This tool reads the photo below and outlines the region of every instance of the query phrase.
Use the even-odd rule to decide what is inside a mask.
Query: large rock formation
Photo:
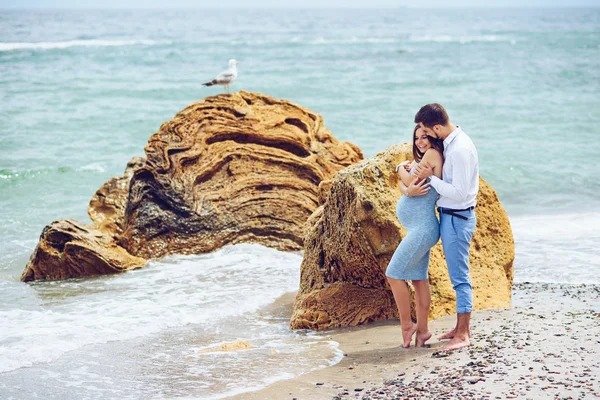
[[[87,211],[96,227],[69,220],[55,221],[44,229],[39,242],[22,276],[23,281],[39,279],[53,280],[119,272],[144,265],[144,258],[160,257],[172,253],[201,253],[211,251],[225,245],[241,242],[255,242],[285,250],[300,250],[302,246],[304,223],[318,205],[318,185],[343,168],[362,159],[362,152],[354,145],[337,141],[323,124],[322,117],[290,102],[255,93],[242,92],[211,97],[189,106],[163,125],[150,139],[146,148],[147,159],[137,157],[130,161],[124,175],[110,179],[94,194]]]
[[[318,185],[341,169],[362,159],[362,153],[355,145],[338,141],[323,124],[322,117],[293,103],[259,94],[243,92],[210,97],[189,106],[163,125],[150,139],[145,149],[147,157],[145,165],[135,170],[131,183],[125,217],[125,228],[119,243],[133,254],[148,258],[175,253],[207,253],[229,243],[254,242],[284,250],[298,250],[302,248],[304,223],[318,205]]]
[[[321,205],[309,219],[306,237],[299,292],[296,298],[291,324],[292,329],[321,329],[354,325],[397,317],[396,307],[385,277],[385,271],[394,251],[406,233],[395,216],[395,206],[400,197],[399,178],[393,167],[406,159],[412,159],[410,145],[406,144],[392,147],[370,159],[362,161],[337,173],[332,180],[321,183]],[[475,309],[510,307],[513,273],[514,243],[508,218],[493,189],[484,181],[480,179],[477,212],[477,226],[472,243],[470,260]],[[455,312],[455,297],[448,275],[440,242],[432,250],[429,271],[432,298],[431,319]]]
[[[40,240],[29,261],[21,277],[21,281],[46,280],[58,280],[78,277],[111,274],[142,267],[146,264],[146,260],[131,255],[124,249],[115,243],[112,236],[100,230],[95,225],[88,225],[72,220],[60,220],[52,223],[43,229]]]

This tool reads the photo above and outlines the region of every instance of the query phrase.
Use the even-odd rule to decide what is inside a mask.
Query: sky
[[[42,8],[46,9],[63,8],[95,8],[132,8],[136,9],[147,8],[386,8],[405,7],[424,8],[439,7],[443,8],[458,7],[600,7],[600,1],[596,0],[470,0],[366,0],[231,0],[224,1],[212,0],[66,0],[0,0],[0,9]]]

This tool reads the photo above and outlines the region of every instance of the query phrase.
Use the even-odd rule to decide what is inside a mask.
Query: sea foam
[[[108,40],[92,39],[90,40],[76,40],[52,42],[0,42],[0,51],[31,50],[43,50],[62,49],[74,47],[106,47],[121,46],[144,45],[149,46],[163,44],[168,44],[171,42],[165,41],[143,40]]]
[[[18,293],[20,298],[12,304],[12,308],[0,308],[0,373],[53,360],[68,352],[87,345],[119,341],[153,334],[190,324],[202,324],[207,329],[217,328],[222,321],[254,311],[271,303],[283,294],[297,290],[299,282],[299,269],[301,254],[281,252],[258,245],[239,244],[206,255],[169,257],[152,263],[147,268],[118,275],[87,279],[37,283],[29,286],[23,283],[2,282],[3,296],[7,300]],[[28,288],[27,293],[23,293],[23,288]]]
[[[587,212],[578,214],[534,215],[524,215],[510,218],[515,242],[515,282],[538,282],[580,284],[600,284],[600,255],[596,246],[600,241],[600,213]]]

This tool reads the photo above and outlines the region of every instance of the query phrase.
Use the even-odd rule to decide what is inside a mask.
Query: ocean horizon
[[[292,101],[323,116],[325,124],[338,140],[353,142],[369,158],[393,145],[411,140],[414,114],[424,104],[437,101],[446,107],[453,122],[461,126],[478,147],[481,176],[494,188],[511,221],[515,242],[515,281],[600,285],[600,182],[595,178],[600,161],[600,8],[491,8],[435,9],[396,8],[390,9],[334,9],[206,10],[4,10],[0,15],[0,398],[43,396],[68,399],[130,397],[129,389],[151,398],[219,398],[257,388],[339,362],[340,350],[325,334],[289,330],[288,300],[298,288],[302,253],[286,253],[253,244],[228,246],[213,253],[153,260],[147,268],[115,276],[26,284],[18,280],[46,224],[65,217],[88,222],[87,206],[94,192],[111,177],[121,175],[132,156],[143,156],[147,139],[184,107],[224,89],[200,86],[226,68],[228,59],[237,58],[239,78],[230,89],[257,92]],[[256,344],[256,350],[226,355],[203,351],[237,339]],[[25,383],[35,378],[44,383],[39,387]]]

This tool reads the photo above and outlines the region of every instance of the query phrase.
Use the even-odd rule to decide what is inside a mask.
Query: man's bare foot
[[[432,336],[432,334],[428,331],[424,332],[418,332],[416,333],[415,344],[416,347],[424,347],[425,344],[427,340],[429,340]]]
[[[470,345],[470,340],[468,336],[463,338],[461,338],[457,336],[453,338],[447,343],[442,347],[441,351],[453,351]]]
[[[442,340],[453,339],[455,335],[456,331],[456,328],[453,329],[445,334],[442,335],[438,337],[438,340]],[[471,332],[469,328],[468,337],[471,338]]]
[[[417,325],[413,323],[413,324],[406,329],[402,328],[403,342],[403,347],[405,348],[409,348],[413,336],[417,329]]]
[[[445,334],[442,335],[437,338],[440,340],[442,340],[453,339],[455,335],[456,329],[455,327],[454,329],[453,329]]]

